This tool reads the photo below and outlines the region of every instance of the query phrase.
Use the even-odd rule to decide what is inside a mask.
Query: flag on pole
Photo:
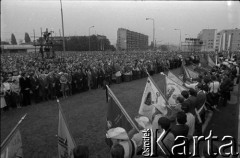
[[[183,74],[183,81],[185,82],[189,79],[191,78],[185,66],[183,65],[182,64]]]
[[[192,79],[194,79],[198,78],[199,74],[199,73],[191,69],[184,66],[182,66],[183,72],[183,81],[188,84],[191,84],[192,83]]]
[[[11,134],[8,139],[3,145],[3,147],[1,144],[1,158],[17,158],[15,157],[23,158],[22,143],[21,134],[19,128],[16,128]]]
[[[1,147],[1,158],[23,158],[22,142],[21,135],[19,128],[19,126],[26,116],[28,114],[25,114],[18,123],[13,129],[4,141],[2,142]]]
[[[75,147],[76,146],[73,138],[72,137],[70,132],[66,121],[63,113],[62,112],[60,105],[59,106],[59,116],[58,133],[58,152],[59,158],[73,158],[73,150]]]
[[[177,104],[176,101],[177,97],[180,96],[182,91],[187,89],[185,88],[177,83],[177,82],[174,81],[167,76],[165,74],[166,90],[166,94],[165,94],[169,104],[171,105],[175,105]]]
[[[198,73],[193,70],[189,68],[185,67],[187,72],[188,72],[188,76],[192,79],[198,78],[199,74],[200,73]]]
[[[139,131],[137,127],[130,117],[129,116],[123,107],[114,94],[110,89],[110,88],[107,87],[108,95],[108,102],[107,119],[107,125],[108,129],[113,128],[120,127],[124,128],[128,133],[132,128],[134,128]]]
[[[208,63],[208,66],[212,67],[216,66],[212,59],[209,55],[209,53],[207,57],[208,61],[207,59]]]
[[[151,78],[152,77],[148,77],[145,88],[142,98],[141,103],[139,110],[139,114],[148,117],[151,121],[153,115],[156,111],[157,108],[161,113],[163,113],[165,116],[168,112],[167,105],[167,102],[160,91],[158,89]]]
[[[168,73],[167,77],[174,81],[175,82],[180,85],[183,85],[183,81],[170,71],[168,71]]]

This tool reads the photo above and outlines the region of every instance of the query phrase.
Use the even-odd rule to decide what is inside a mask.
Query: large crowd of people
[[[65,54],[61,53],[57,53],[56,57],[52,59],[46,59],[33,53],[19,54],[2,54],[1,63],[2,67],[1,68],[1,108],[8,110],[9,108],[13,108],[31,105],[32,101],[37,103],[54,99],[57,97],[67,97],[74,94],[98,88],[105,88],[106,83],[110,85],[114,83],[129,82],[129,81],[139,79],[146,76],[145,67],[151,75],[164,71],[164,70],[176,68],[181,66],[181,58],[174,53],[165,54],[156,52],[130,52],[126,53],[116,52],[110,52],[106,53],[98,52],[68,52]]]
[[[192,64],[199,65],[200,61],[200,57],[204,57],[204,54],[190,53],[182,53],[170,52],[166,53],[156,52],[93,52],[89,53],[85,52],[68,52],[67,54],[57,53],[55,58],[51,59],[44,59],[33,54],[3,54],[1,60],[1,109],[6,110],[13,108],[31,105],[32,100],[37,103],[54,99],[57,97],[67,97],[74,94],[99,88],[105,88],[105,85],[118,84],[122,82],[127,82],[145,77],[147,77],[145,69],[147,69],[150,75],[177,68],[181,66],[184,59],[187,66]],[[129,158],[141,153],[143,145],[142,140],[143,135],[142,130],[147,127],[158,129],[157,136],[158,138],[163,131],[169,131],[166,142],[167,148],[171,148],[176,143],[175,138],[180,135],[186,137],[191,141],[193,136],[201,136],[206,128],[205,125],[206,121],[219,106],[226,106],[231,97],[231,92],[234,86],[239,83],[240,74],[239,71],[239,56],[235,55],[231,60],[226,57],[219,56],[219,64],[208,71],[202,72],[193,84],[183,84],[190,89],[182,92],[180,96],[176,99],[179,108],[174,121],[163,115],[160,111],[156,110],[156,112],[150,119],[141,115],[138,120],[140,132],[132,130],[128,133],[121,127],[114,128],[107,131],[108,139],[112,140],[110,153],[113,158]],[[89,152],[87,146],[79,146],[74,149],[75,158],[81,157],[81,155],[88,157]],[[159,149],[156,154],[166,157]],[[171,153],[168,157],[175,157]],[[183,155],[177,157],[187,157]]]

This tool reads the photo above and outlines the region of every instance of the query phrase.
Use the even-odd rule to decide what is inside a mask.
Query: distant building
[[[119,28],[117,32],[117,49],[120,50],[146,50],[148,47],[148,36],[143,34],[128,30],[123,28]]]
[[[187,52],[197,52],[201,51],[203,44],[202,40],[201,40],[198,38],[185,38],[185,40],[186,41],[182,42],[182,51]]]
[[[217,33],[216,39],[216,43],[215,50],[218,51],[240,51],[240,29],[236,28],[237,29],[229,29],[223,30]]]
[[[35,48],[37,53],[38,51],[39,53],[39,48],[41,47],[37,46],[36,47],[32,45],[1,45],[2,52],[5,53],[24,53],[31,52],[35,52]]]
[[[215,38],[216,40],[217,30],[215,29],[204,29],[199,33],[197,38],[202,42],[201,50],[199,51],[215,51],[215,40],[216,42]]]
[[[100,42],[98,47],[99,47],[101,51],[104,51],[105,49],[104,45],[105,47],[105,43],[104,43],[107,38],[106,36],[102,35],[98,35],[96,36],[97,38]]]

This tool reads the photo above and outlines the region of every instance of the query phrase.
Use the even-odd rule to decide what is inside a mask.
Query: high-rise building
[[[226,29],[221,31],[217,33],[216,39],[216,43],[215,50],[218,51],[240,51],[240,29],[236,28],[237,29]]]
[[[216,29],[204,29],[199,33],[197,38],[200,39],[201,43],[202,41],[201,51],[215,51],[215,42],[217,31]]]
[[[148,48],[148,36],[140,33],[128,30],[123,28],[119,28],[117,32],[117,49],[120,50],[144,50]]]

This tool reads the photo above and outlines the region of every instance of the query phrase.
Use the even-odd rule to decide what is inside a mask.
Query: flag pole
[[[15,126],[7,137],[2,143],[1,146],[1,148],[2,150],[5,144],[9,139],[15,131],[25,118],[27,116],[27,112],[19,121],[17,124],[16,126],[15,124]]]
[[[71,138],[72,138],[74,145],[75,147],[76,145],[76,144],[69,129],[69,127],[64,114],[60,103],[59,99],[56,97],[58,105],[58,107],[61,113],[62,113],[63,119],[65,122],[68,130]]]
[[[106,85],[107,88],[111,96],[117,104],[127,119],[134,128],[139,132],[140,130],[138,128],[127,113],[126,111],[116,97],[109,87]]]

